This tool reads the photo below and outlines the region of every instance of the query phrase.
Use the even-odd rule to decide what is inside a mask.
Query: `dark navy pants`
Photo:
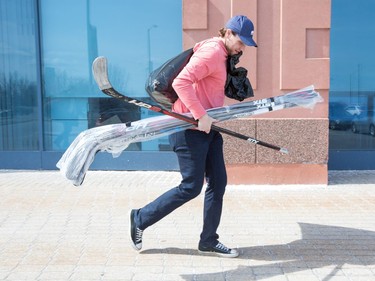
[[[207,187],[205,192],[203,226],[199,244],[203,246],[215,246],[219,237],[217,233],[217,229],[219,225],[222,211],[223,199],[227,182],[227,178],[223,154],[223,140],[221,134],[211,130],[210,134],[196,130],[187,130],[170,135],[169,140],[172,147],[178,158],[182,180],[180,185],[168,191],[147,205],[137,211],[135,217],[135,221],[139,228],[143,230],[155,223],[185,203],[198,196],[201,192],[204,182],[206,178]]]

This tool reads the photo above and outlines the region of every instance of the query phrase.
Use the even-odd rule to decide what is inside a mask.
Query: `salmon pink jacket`
[[[226,64],[228,54],[224,42],[218,37],[208,39],[197,43],[194,47],[194,53],[188,63],[174,80],[172,85],[178,96],[179,97],[173,105],[172,111],[179,113],[184,113],[191,112],[194,118],[197,120],[206,114],[206,109],[214,108],[223,106],[225,97],[224,90],[227,75]]]

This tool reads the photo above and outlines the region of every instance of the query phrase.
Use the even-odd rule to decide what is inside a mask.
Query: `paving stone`
[[[230,259],[201,255],[196,251],[202,224],[203,194],[180,208],[144,232],[143,250],[137,253],[129,246],[127,210],[141,206],[180,182],[180,174],[175,172],[109,171],[89,171],[83,186],[75,187],[55,171],[4,171],[0,172],[0,280],[122,280],[137,281],[158,280],[173,281],[208,280],[239,281],[246,280],[303,281],[375,281],[375,219],[375,171],[329,171],[329,185],[300,185],[278,186],[245,185],[229,186],[225,196],[223,214],[219,232],[221,241],[231,247],[238,248],[240,255],[237,259]]]

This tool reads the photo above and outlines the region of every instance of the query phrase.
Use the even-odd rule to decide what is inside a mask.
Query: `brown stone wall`
[[[255,39],[259,47],[246,49],[240,64],[248,69],[249,77],[255,91],[255,99],[275,96],[308,86],[313,85],[325,100],[313,109],[295,108],[223,123],[220,125],[247,135],[288,149],[290,153],[285,155],[270,149],[225,136],[225,154],[228,169],[229,183],[236,184],[327,184],[328,140],[328,100],[329,78],[329,48],[330,12],[331,0],[183,0],[183,45],[185,49],[206,38],[216,36],[218,31],[232,15],[244,14],[251,18],[255,26]],[[226,103],[234,103],[229,98]]]

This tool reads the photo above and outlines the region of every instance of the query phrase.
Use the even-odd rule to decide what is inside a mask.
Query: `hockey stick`
[[[175,112],[169,111],[165,109],[160,106],[154,105],[135,99],[126,96],[122,94],[115,90],[109,81],[108,76],[107,65],[107,61],[105,57],[97,57],[94,61],[92,67],[94,77],[101,91],[107,95],[134,105],[141,107],[173,117],[198,126],[198,121],[190,117]],[[224,133],[237,138],[272,149],[279,151],[284,154],[288,154],[288,150],[266,142],[252,138],[236,132],[231,131],[227,129],[212,125],[212,129],[219,132]],[[272,105],[264,104],[262,105],[255,105],[255,109],[270,107]]]

